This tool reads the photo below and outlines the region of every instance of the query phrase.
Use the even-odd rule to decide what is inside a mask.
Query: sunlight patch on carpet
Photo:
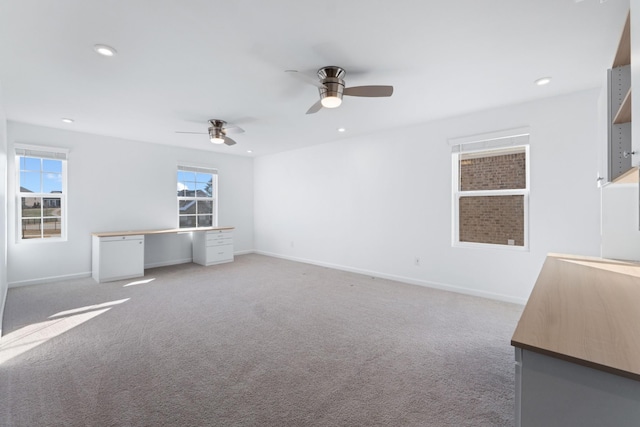
[[[129,298],[120,300],[69,310],[55,314],[49,317],[49,320],[25,326],[0,338],[0,365],[74,328],[110,310],[115,305],[120,304],[129,300]]]

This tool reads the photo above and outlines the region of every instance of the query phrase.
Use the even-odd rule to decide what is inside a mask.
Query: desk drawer
[[[206,235],[206,240],[228,239],[232,239],[233,237],[233,233],[231,232],[207,232]]]
[[[206,246],[208,247],[212,246],[227,245],[233,245],[233,235],[231,232],[213,231],[211,232],[207,232],[206,237]]]
[[[229,244],[230,245],[224,245],[209,247],[207,247],[206,252],[206,265],[216,264],[216,263],[233,261],[234,257],[233,249],[233,245]]]

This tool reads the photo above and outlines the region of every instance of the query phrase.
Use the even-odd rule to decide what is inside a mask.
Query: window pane
[[[196,176],[196,182],[201,183],[206,183],[211,181],[211,174],[197,173]]]
[[[524,246],[524,195],[510,195],[508,196],[493,196],[459,197],[459,241],[491,244]]]
[[[41,217],[41,206],[42,202],[40,197],[22,197],[22,218],[33,217]]]
[[[42,198],[42,206],[43,216],[46,217],[57,216],[57,217],[61,216],[61,198]]]
[[[510,189],[522,189],[526,188],[526,156],[524,147],[519,147],[515,149],[501,150],[495,150],[491,152],[470,153],[460,154],[460,191],[466,191]]]
[[[189,190],[194,188],[195,177],[193,172],[178,171],[177,176],[177,186],[178,196],[189,196],[188,191]]]
[[[214,202],[210,201],[199,200],[197,203],[197,213],[200,214],[211,214],[213,211],[213,203]]]
[[[62,173],[62,161],[58,160],[47,159],[43,159],[43,171],[45,172]]]
[[[186,181],[182,184],[184,184],[184,196],[191,197],[195,197],[196,193],[195,189],[196,187],[196,183],[191,181]]]
[[[41,218],[31,218],[27,219],[22,219],[22,227],[21,231],[22,235],[22,239],[41,238]]]
[[[195,183],[195,191],[196,189],[195,197],[211,197],[211,189],[210,184],[204,183]]]
[[[20,159],[21,171],[41,171],[42,167],[41,166],[41,159],[39,158],[21,157]]]
[[[179,228],[191,228],[196,227],[196,219],[195,215],[191,216],[180,216],[179,219]]]
[[[211,197],[212,193],[212,174],[208,174],[198,173],[196,177],[196,189],[201,191],[200,197]]]
[[[179,200],[179,213],[180,215],[189,214],[195,214],[196,212],[196,201],[194,200]]]
[[[43,237],[61,237],[61,218],[43,218]]]
[[[208,227],[212,226],[212,215],[198,215],[198,227]]]
[[[41,184],[40,180],[41,174],[40,172],[20,172],[20,192],[31,192],[38,193],[42,192],[41,189]]]
[[[62,193],[62,173],[44,173],[43,176],[43,193]]]
[[[177,173],[178,181],[181,182],[188,181],[195,182],[195,174],[194,172],[184,171],[178,171]]]

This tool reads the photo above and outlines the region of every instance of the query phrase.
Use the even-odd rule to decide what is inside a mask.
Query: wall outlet
[[[420,259],[419,257],[415,257],[414,260],[414,265],[416,266],[420,266]]]
[[[515,245],[515,243],[514,239],[508,239],[508,245]]]
[[[291,241],[290,243],[290,247],[293,248],[294,246],[294,241]]]

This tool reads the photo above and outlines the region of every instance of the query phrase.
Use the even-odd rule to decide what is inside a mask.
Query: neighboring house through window
[[[178,166],[177,177],[178,217],[178,224],[179,228],[193,228],[217,226],[217,171],[214,169],[186,166]]]
[[[57,240],[66,239],[66,198],[67,150],[50,147],[42,147],[16,144],[17,196],[18,241],[50,239]]]
[[[453,246],[499,245],[523,249],[528,249],[529,150],[529,133],[527,129],[521,129],[473,137],[450,140],[453,153]]]

